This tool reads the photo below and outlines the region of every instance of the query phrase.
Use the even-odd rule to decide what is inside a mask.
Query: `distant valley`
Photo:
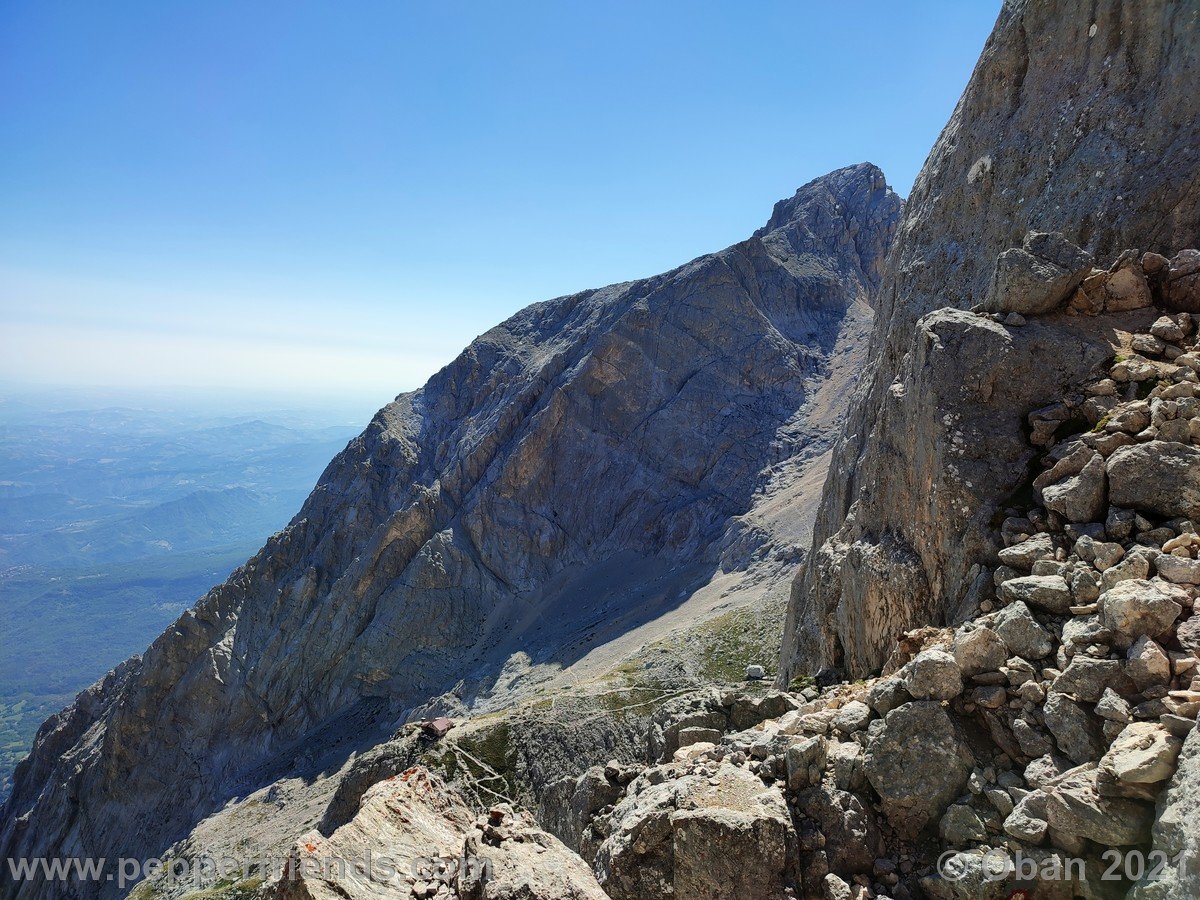
[[[120,397],[41,395],[0,393],[0,627],[4,649],[0,656],[0,798],[9,793],[13,768],[28,749],[38,725],[72,700],[75,694],[129,655],[141,652],[174,618],[244,561],[293,516],[328,462],[362,428],[357,411],[272,409],[226,414],[217,403],[168,402],[170,398],[122,402]]]

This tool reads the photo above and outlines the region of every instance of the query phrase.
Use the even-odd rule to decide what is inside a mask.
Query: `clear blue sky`
[[[477,334],[531,301],[658,272],[743,238],[766,219],[773,203],[806,181],[842,165],[871,159],[904,195],[963,88],[1000,5],[998,0],[719,3],[601,2],[222,2],[7,0],[0,13],[0,380],[142,386],[191,385],[356,392],[384,399],[418,385]]]

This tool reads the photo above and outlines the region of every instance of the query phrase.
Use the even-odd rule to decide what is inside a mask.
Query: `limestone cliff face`
[[[567,666],[605,636],[664,612],[717,570],[751,554],[756,537],[737,524],[775,465],[792,458],[818,458],[845,403],[821,393],[835,368],[832,357],[863,331],[901,206],[877,168],[864,163],[816,180],[777,206],[769,224],[748,240],[663,275],[535,304],[482,336],[423,388],[388,405],[333,462],[291,524],[134,660],[42,727],[31,756],[18,770],[0,836],[4,856],[146,857],[183,837],[204,814],[296,767],[324,747],[394,726],[410,709],[453,689],[466,705],[492,691],[505,661],[521,651],[540,664]],[[66,887],[25,884],[21,895],[62,893]],[[105,885],[84,885],[83,895],[109,892]]]
[[[942,307],[970,308],[984,302],[998,253],[1019,245],[1026,231],[1060,231],[1102,260],[1129,248],[1173,253],[1200,240],[1200,11],[1194,3],[1153,0],[1080,4],[1063,0],[1011,0],[1004,7],[961,100],[915,183],[883,276],[869,359],[842,436],[835,450],[808,560],[794,583],[781,668],[783,678],[834,663],[860,675],[882,665],[888,644],[905,628],[948,620],[970,594],[978,563],[996,549],[992,517],[999,503],[1024,481],[1029,455],[1018,451],[1025,414],[1085,375],[1096,360],[1053,349],[1055,335],[1027,336],[1024,348],[989,340],[976,331],[945,342],[946,329],[962,330],[953,318],[918,324],[918,319]],[[965,451],[969,465],[949,465]],[[937,372],[920,363],[934,358]]]

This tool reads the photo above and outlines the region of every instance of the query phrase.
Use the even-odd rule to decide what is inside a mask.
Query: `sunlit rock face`
[[[745,567],[770,543],[770,536],[738,519],[771,489],[772,475],[821,465],[861,363],[875,290],[902,206],[876,167],[863,163],[817,179],[777,206],[768,224],[748,240],[659,276],[535,304],[480,337],[423,388],[388,405],[331,464],[293,522],[159,638],[143,656],[107,678],[43,727],[30,758],[19,768],[1,836],[5,855],[138,857],[156,854],[226,802],[316,763],[329,748],[388,732],[410,709],[452,690],[466,706],[485,695],[494,704],[505,662],[519,654],[543,666],[567,666],[598,644],[670,609],[718,571]],[[54,894],[58,888],[25,885],[23,894]],[[108,893],[107,885],[86,885],[83,893]]]

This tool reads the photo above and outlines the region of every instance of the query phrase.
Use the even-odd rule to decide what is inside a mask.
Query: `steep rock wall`
[[[990,519],[997,506],[1024,479],[1026,460],[1017,454],[991,464],[987,478],[959,484],[958,502],[931,505],[927,488],[947,477],[909,444],[910,435],[951,434],[939,421],[947,413],[1005,445],[1016,446],[1025,414],[1043,398],[1059,394],[1068,360],[1010,392],[1003,408],[954,405],[941,410],[928,405],[920,420],[896,416],[894,391],[937,388],[912,366],[925,341],[917,320],[939,307],[969,308],[984,301],[998,253],[1019,244],[1027,230],[1060,231],[1101,259],[1111,259],[1126,247],[1170,253],[1200,240],[1200,30],[1200,7],[1176,0],[1113,0],[1084,4],[1061,0],[1012,0],[1005,4],[965,91],[915,184],[883,275],[868,364],[830,468],[808,560],[794,582],[781,663],[781,680],[842,661],[855,676],[879,668],[890,640],[909,627],[949,620],[971,589],[974,565],[997,545]],[[964,353],[944,374],[967,379],[981,362]]]

